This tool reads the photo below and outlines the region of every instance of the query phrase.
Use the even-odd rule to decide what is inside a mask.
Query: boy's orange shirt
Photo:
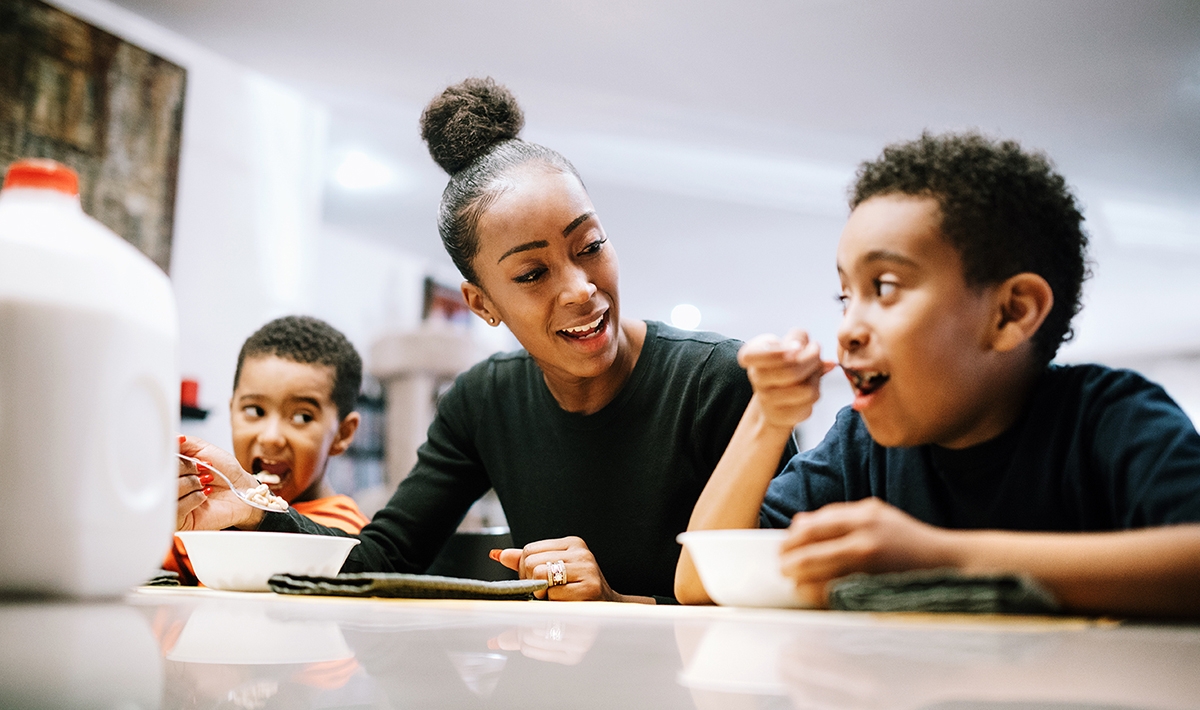
[[[369,521],[360,510],[353,499],[344,495],[336,495],[308,501],[291,504],[292,509],[320,524],[339,529],[352,534],[357,534]],[[178,573],[180,584],[192,586],[197,585],[198,581],[190,564],[186,550],[179,538],[174,538],[173,545],[163,564],[163,569]]]

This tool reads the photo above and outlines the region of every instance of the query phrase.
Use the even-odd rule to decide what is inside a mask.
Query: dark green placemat
[[[489,581],[436,576],[393,573],[357,573],[353,574],[340,574],[335,577],[321,577],[287,574],[274,575],[267,582],[272,591],[284,594],[441,599],[486,599],[521,600],[533,598],[533,593],[547,587],[547,580],[513,580]]]
[[[967,576],[951,569],[936,569],[872,575],[855,574],[833,582],[829,592],[829,606],[834,609],[860,611],[906,611],[972,613],[1045,614],[1059,611],[1059,605],[1051,594],[1031,579],[1009,574]]]
[[[152,577],[143,583],[143,586],[180,586],[179,575],[177,572],[166,570],[159,570],[158,574]]]

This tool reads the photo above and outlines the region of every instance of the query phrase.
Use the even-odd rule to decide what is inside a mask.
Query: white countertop
[[[556,708],[972,708],[1200,708],[1200,626],[1131,624],[1072,618],[982,617],[669,607],[591,603],[431,601],[300,597],[148,587],[112,603],[0,602],[0,707],[93,708]]]

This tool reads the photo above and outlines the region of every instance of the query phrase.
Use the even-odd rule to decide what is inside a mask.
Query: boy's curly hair
[[[259,356],[275,356],[298,363],[330,366],[334,368],[331,398],[337,407],[339,420],[355,410],[362,379],[362,360],[354,347],[342,333],[322,320],[307,316],[286,316],[271,321],[263,326],[245,341],[238,356],[233,386],[236,391],[243,364],[247,358]]]
[[[1018,273],[1033,272],[1045,278],[1054,292],[1053,308],[1033,338],[1035,355],[1042,366],[1052,361],[1060,345],[1073,337],[1070,323],[1081,307],[1082,283],[1089,276],[1086,254],[1088,238],[1082,227],[1083,216],[1069,188],[1044,154],[1024,151],[1015,141],[996,141],[976,133],[930,135],[927,131],[919,139],[886,147],[878,159],[860,164],[850,199],[851,209],[872,197],[897,193],[936,198],[941,210],[941,231],[962,256],[966,282],[974,287],[999,283]]]

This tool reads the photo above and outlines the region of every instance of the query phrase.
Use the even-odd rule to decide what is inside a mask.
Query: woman
[[[421,132],[434,159],[451,175],[438,212],[442,242],[465,279],[461,290],[470,309],[493,327],[505,322],[524,350],[495,355],[460,376],[441,401],[414,469],[360,537],[343,571],[424,571],[474,500],[492,486],[502,502],[517,548],[494,555],[524,578],[547,578],[549,599],[639,601],[671,598],[679,548],[673,537],[686,528],[690,512],[733,432],[752,392],[736,358],[738,341],[620,317],[617,257],[575,168],[556,151],[517,138],[524,117],[509,91],[490,80],[471,79],[449,88],[424,110]],[[236,526],[249,529],[337,534],[295,514],[263,513],[231,502],[228,490],[218,490],[184,524],[206,528]],[[184,452],[205,458],[252,483],[223,453],[199,442],[186,442]]]

